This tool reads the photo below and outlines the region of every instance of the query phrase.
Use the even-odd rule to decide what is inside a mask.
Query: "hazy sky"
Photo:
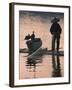
[[[59,17],[61,19],[65,18],[64,17],[64,13],[52,12],[43,12],[31,11],[20,11],[20,16],[21,18],[27,15],[31,17],[32,16],[37,17],[38,16],[44,19],[45,20],[51,19],[51,18],[55,17]]]
[[[20,48],[26,47],[26,41],[24,39],[25,36],[29,34],[31,35],[33,31],[35,31],[36,39],[37,37],[42,39],[43,43],[43,46],[46,47],[50,48],[51,46],[51,39],[52,39],[50,31],[51,23],[52,25],[51,20],[55,17],[56,17],[60,18],[60,22],[58,22],[60,25],[62,29],[62,33],[61,36],[62,40],[61,41],[63,45],[63,41],[64,33],[63,35],[64,27],[64,13],[59,13],[55,12],[57,13],[53,12],[44,12],[30,11],[19,11],[19,20],[20,26],[19,24],[20,28]]]

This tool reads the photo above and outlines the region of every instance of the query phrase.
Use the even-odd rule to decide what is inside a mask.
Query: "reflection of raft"
[[[41,47],[42,43],[41,39],[39,38],[35,38],[32,40],[27,40],[27,42],[26,43],[29,50],[30,51],[35,51],[39,48]]]

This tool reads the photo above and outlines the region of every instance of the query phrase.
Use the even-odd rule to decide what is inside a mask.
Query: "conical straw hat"
[[[60,20],[59,18],[55,17],[51,20],[52,23],[57,22],[61,21]]]

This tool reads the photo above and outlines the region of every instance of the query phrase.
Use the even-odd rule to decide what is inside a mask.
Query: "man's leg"
[[[52,51],[56,50],[55,49],[55,36],[53,34],[52,41]]]
[[[57,51],[59,51],[60,41],[60,36],[58,36],[57,39]]]

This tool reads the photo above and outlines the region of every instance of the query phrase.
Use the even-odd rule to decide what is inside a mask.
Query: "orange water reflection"
[[[26,79],[36,78],[40,78],[55,77],[59,77],[64,76],[64,59],[63,61],[64,57],[62,56],[51,56],[45,55],[41,57],[41,55],[39,58],[35,59],[27,59],[27,55],[25,54],[20,54],[20,59],[21,57],[20,62],[20,79],[24,79],[28,78]]]

